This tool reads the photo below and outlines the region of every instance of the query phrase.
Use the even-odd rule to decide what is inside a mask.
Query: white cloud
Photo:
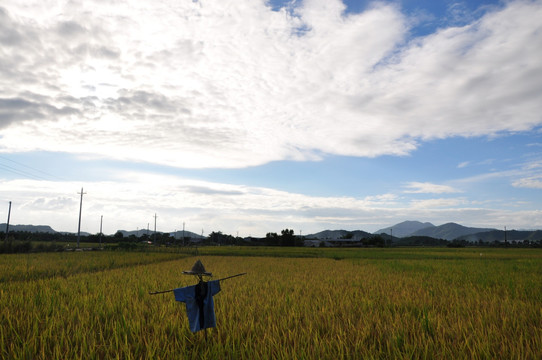
[[[119,174],[118,178],[111,181],[87,182],[84,187],[82,230],[96,234],[101,216],[104,215],[104,233],[112,233],[120,229],[145,229],[150,222],[152,229],[154,221],[152,217],[156,212],[159,231],[172,231],[185,221],[190,231],[199,232],[202,227],[208,231],[240,232],[243,236],[249,235],[264,236],[266,231],[278,231],[286,227],[302,227],[307,231],[321,231],[320,227],[341,226],[352,228],[358,227],[360,218],[377,218],[375,208],[388,206],[393,198],[390,194],[363,199],[348,197],[316,197],[264,188],[224,184],[159,175],[132,172]],[[0,197],[11,199],[13,203],[12,224],[47,224],[60,231],[76,231],[79,211],[80,185],[70,182],[56,182],[29,180],[3,180],[0,185]]]
[[[457,168],[465,168],[469,166],[475,166],[490,165],[494,163],[495,161],[495,159],[484,159],[486,160],[479,161],[474,163],[470,161],[466,161],[462,162],[457,165]]]
[[[384,204],[388,204],[393,205],[391,204],[396,204],[399,199],[397,195],[389,193],[380,195],[372,196],[367,196],[364,201],[371,202],[375,202],[375,204],[384,205]]]
[[[542,160],[540,160],[540,154],[536,153],[532,154],[528,154],[529,160],[521,164],[521,169],[517,171],[514,175],[515,179],[511,181],[511,185],[517,188],[538,189],[542,189]]]
[[[541,169],[542,167],[542,160],[533,160],[535,161],[530,161],[524,164],[524,169],[527,170],[532,170]]]
[[[531,227],[542,222],[542,213],[538,210],[514,210],[508,202],[502,204],[502,210],[493,204],[493,209],[483,208],[481,204],[461,198],[408,199],[390,193],[362,198],[329,196],[312,196],[260,187],[243,186],[188,179],[179,177],[132,172],[128,173],[119,173],[117,178],[109,181],[89,181],[84,184],[82,231],[97,233],[103,216],[103,229],[106,234],[112,234],[119,229],[130,230],[153,228],[156,213],[158,231],[171,231],[182,228],[182,224],[186,223],[186,230],[198,233],[203,229],[205,234],[216,231],[243,236],[264,236],[268,232],[278,232],[286,227],[308,234],[328,229],[340,229],[373,231],[409,219],[416,219],[437,224],[453,221],[469,226],[494,226],[505,223],[511,228]],[[11,224],[38,224],[49,225],[58,231],[77,232],[81,183],[28,180],[2,180],[0,184],[0,198],[12,200]]]
[[[322,154],[374,156],[385,154],[405,154],[415,149],[420,140],[453,136],[476,136],[508,131],[524,131],[542,123],[542,44],[541,1],[516,1],[465,26],[445,29],[424,38],[407,41],[409,20],[395,6],[377,5],[362,13],[344,16],[341,1],[306,1],[294,11],[273,11],[262,1],[240,0],[230,1],[106,3],[101,2],[5,1],[0,16],[0,102],[1,150],[5,152],[41,150],[94,154],[113,158],[159,163],[182,167],[243,167],[281,159],[316,160]]]
[[[404,193],[432,193],[436,194],[447,193],[456,193],[460,191],[450,186],[446,185],[442,185],[425,182],[409,182],[405,187],[409,190],[404,190]]]
[[[538,175],[538,176],[529,177],[516,180],[511,184],[515,187],[521,188],[542,189],[542,175]]]
[[[463,198],[437,198],[435,199],[413,200],[412,199],[411,204],[412,208],[424,209],[447,208],[455,208],[461,205],[468,205],[469,203]]]

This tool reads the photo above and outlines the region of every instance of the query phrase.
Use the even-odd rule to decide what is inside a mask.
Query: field
[[[86,252],[11,255],[0,255],[0,358],[21,359],[83,359],[106,358],[135,359],[185,359],[208,358],[253,359],[370,359],[374,358],[481,359],[542,359],[542,251],[535,249],[450,249],[438,248],[376,249],[297,249],[216,247],[201,249],[198,257],[188,253]],[[175,302],[172,293],[149,296],[148,291],[168,289],[195,284],[195,277],[181,274],[198,259],[218,278],[243,272],[249,274],[221,282],[222,291],[215,296],[217,328],[193,334],[189,331],[184,303]]]

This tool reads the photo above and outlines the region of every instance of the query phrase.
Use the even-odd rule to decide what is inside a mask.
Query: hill
[[[404,222],[388,227],[379,230],[373,233],[376,234],[383,234],[381,233],[389,234],[391,233],[395,237],[400,237],[398,238],[410,236],[414,233],[422,229],[436,227],[432,223],[428,222],[423,223],[419,221],[404,221]]]
[[[182,239],[183,237],[187,239],[189,238],[194,239],[201,239],[206,237],[201,235],[202,234],[198,234],[185,230],[184,232],[184,236],[182,230],[179,231],[173,232],[168,233],[171,234],[169,235],[177,239]]]
[[[481,228],[467,227],[454,223],[447,223],[442,225],[433,227],[425,228],[417,231],[410,235],[415,236],[428,236],[437,239],[453,240],[463,236],[471,235],[477,233],[491,231],[496,230],[489,228]]]
[[[367,232],[360,230],[351,231],[343,230],[327,230],[305,236],[307,239],[330,240],[347,240],[358,241],[364,238],[369,238],[373,236],[373,235]]]
[[[529,241],[534,242],[542,240],[542,230],[527,231],[523,231],[511,230],[507,231],[505,236],[505,231],[501,230],[493,230],[491,231],[481,232],[473,234],[462,236],[457,239],[460,240],[465,240],[471,242],[476,242],[481,241],[491,243],[496,241],[500,242],[504,242],[506,236],[507,241],[512,242],[522,242],[526,240]]]
[[[10,224],[9,229],[9,231],[26,232],[36,233],[37,232],[51,233],[55,233],[57,232],[50,227],[51,226],[45,225],[14,225]],[[0,231],[5,232],[6,227],[6,223],[2,223],[4,224],[0,224]]]

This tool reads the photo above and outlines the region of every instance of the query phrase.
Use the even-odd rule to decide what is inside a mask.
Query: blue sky
[[[540,228],[542,221],[542,72],[541,1],[362,1],[314,0],[291,2],[225,1],[201,1],[189,2],[141,2],[130,4],[94,5],[92,1],[63,3],[7,1],[0,6],[0,191],[0,200],[13,203],[11,224],[47,224],[60,231],[77,231],[80,187],[85,189],[82,230],[96,234],[103,214],[105,233],[146,227],[157,213],[157,230],[172,231],[186,225],[187,230],[260,236],[289,227],[307,234],[329,229],[374,231],[406,220],[428,221],[438,225],[451,221],[470,226],[516,229]]]

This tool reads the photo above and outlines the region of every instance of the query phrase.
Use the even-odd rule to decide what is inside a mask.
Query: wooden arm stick
[[[242,273],[226,277],[219,279],[216,281],[221,281],[232,278],[240,276],[247,274],[246,272],[244,273]]]
[[[172,292],[175,290],[173,289],[169,289],[171,290],[157,291],[153,292],[149,292],[149,295],[161,294],[162,293]]]
[[[149,295],[153,295],[165,293],[172,292],[176,289],[171,289],[169,290],[157,291],[153,292],[149,292]],[[240,276],[247,274],[248,273],[242,273],[238,274],[222,278],[217,280],[217,281],[221,281],[232,278]]]

